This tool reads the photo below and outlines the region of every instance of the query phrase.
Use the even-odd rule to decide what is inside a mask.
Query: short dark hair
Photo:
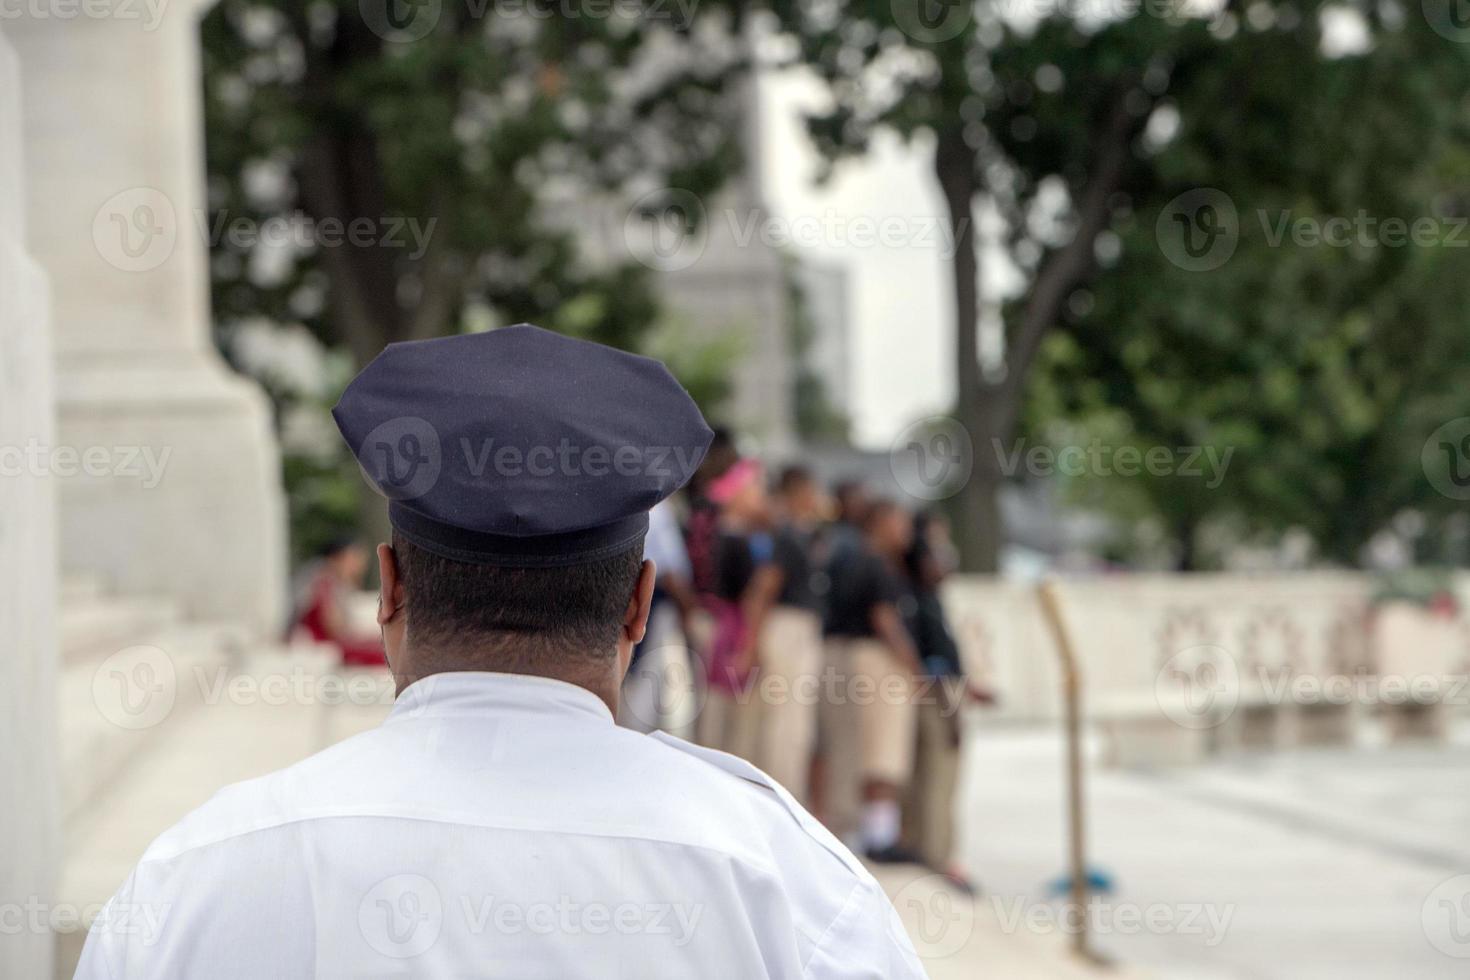
[[[783,468],[778,476],[777,489],[784,494],[789,494],[803,486],[812,484],[814,480],[812,472],[808,467],[800,464],[790,464]]]
[[[838,503],[840,519],[858,525],[864,524],[865,511],[869,501],[865,499],[867,492],[866,484],[856,479],[843,479],[834,486],[834,495]]]
[[[395,530],[392,541],[407,608],[407,626],[410,643],[436,652],[477,653],[514,665],[548,654],[585,661],[612,657],[628,604],[636,586],[643,558],[643,542],[611,557],[564,567],[510,567],[467,563],[445,558],[418,546]]]
[[[730,431],[723,427],[714,427],[712,439],[700,464],[689,482],[689,491],[698,497],[703,494],[708,485],[721,476],[740,458],[734,438]]]

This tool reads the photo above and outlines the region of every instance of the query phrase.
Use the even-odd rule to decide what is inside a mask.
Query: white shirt
[[[153,843],[91,931],[76,977],[92,980],[275,980],[397,977],[638,980],[706,978],[922,978],[923,971],[888,899],[859,862],[769,778],[741,760],[661,735],[647,736],[616,727],[604,702],[579,686],[537,677],[477,672],[434,675],[407,688],[384,724],[282,771],[225,789]]]
[[[676,574],[687,579],[692,573],[686,545],[672,502],[666,499],[653,507],[649,514],[649,526],[644,543],[644,557],[654,561],[659,575]]]

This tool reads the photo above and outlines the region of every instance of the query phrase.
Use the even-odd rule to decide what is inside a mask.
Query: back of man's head
[[[607,558],[559,567],[510,567],[457,561],[429,552],[395,531],[393,544],[407,618],[407,640],[419,670],[444,661],[463,665],[459,668],[546,673],[604,664],[613,657],[628,605],[634,594],[643,557],[642,542]]]

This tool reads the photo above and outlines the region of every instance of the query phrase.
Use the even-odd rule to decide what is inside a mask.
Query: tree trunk
[[[972,206],[979,190],[974,151],[965,142],[961,125],[942,128],[937,134],[934,171],[945,200],[950,232],[955,310],[957,419],[970,436],[974,461],[971,476],[958,493],[953,510],[955,537],[963,571],[993,573],[998,569],[1002,535],[998,496],[1002,479],[990,441],[992,422],[986,415],[978,347],[978,259]]]
[[[1190,572],[1198,570],[1199,557],[1197,547],[1197,535],[1198,525],[1195,520],[1187,518],[1181,520],[1176,524],[1175,533],[1179,549],[1175,564],[1175,570],[1179,572]]]
[[[1005,529],[1000,507],[1000,494],[1005,478],[997,463],[993,437],[987,434],[983,419],[968,418],[964,423],[974,435],[975,462],[971,477],[958,496],[956,514],[957,537],[963,571],[992,574],[999,571],[1000,557],[1005,541]],[[981,402],[972,396],[971,401]]]

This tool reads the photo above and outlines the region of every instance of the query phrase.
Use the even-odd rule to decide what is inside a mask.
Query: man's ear
[[[380,543],[376,550],[379,572],[380,590],[377,621],[380,626],[387,626],[394,618],[404,605],[404,591],[398,572],[396,561],[396,553],[388,543]]]
[[[633,594],[630,598],[625,614],[623,629],[623,639],[631,645],[641,642],[645,635],[650,612],[656,577],[656,564],[651,560],[644,560]]]

